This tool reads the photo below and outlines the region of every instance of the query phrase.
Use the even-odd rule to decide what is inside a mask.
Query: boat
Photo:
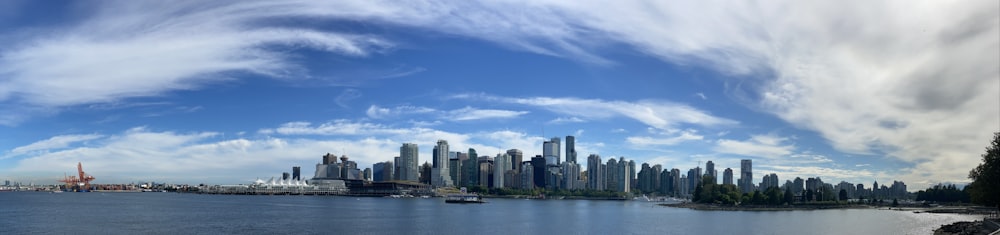
[[[448,203],[483,203],[485,202],[480,195],[476,194],[470,194],[467,193],[463,194],[448,194],[446,197],[445,202]]]

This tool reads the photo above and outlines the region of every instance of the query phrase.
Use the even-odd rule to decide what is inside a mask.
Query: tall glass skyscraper
[[[754,190],[752,169],[752,161],[749,159],[742,159],[741,162],[741,176],[738,183],[740,188],[742,192],[747,193],[751,192]]]
[[[431,184],[435,187],[450,187],[454,185],[451,179],[449,168],[449,147],[447,141],[443,140],[438,140],[436,145],[433,150],[433,162],[431,176]]]
[[[420,178],[420,171],[418,155],[418,145],[411,143],[404,143],[400,148],[399,179],[405,181],[419,182]]]
[[[573,136],[566,136],[566,147],[565,152],[567,156],[566,157],[566,161],[569,162],[573,163],[577,163],[577,153],[575,149],[575,137]]]
[[[560,139],[557,137],[553,137],[548,141],[543,142],[543,155],[545,158],[547,165],[557,165],[561,162],[560,157]]]

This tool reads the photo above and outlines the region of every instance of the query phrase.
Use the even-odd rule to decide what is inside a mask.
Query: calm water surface
[[[0,234],[219,234],[929,234],[940,225],[965,220],[973,220],[981,217],[966,215],[914,213],[910,212],[864,209],[772,212],[697,211],[688,209],[661,207],[651,202],[621,201],[491,199],[485,204],[446,204],[440,198],[420,199],[363,198],[324,196],[252,196],[161,193],[64,193],[60,194],[15,192],[1,192],[0,197]]]

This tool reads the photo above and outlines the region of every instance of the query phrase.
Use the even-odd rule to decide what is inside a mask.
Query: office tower
[[[523,154],[521,150],[517,149],[511,149],[506,152],[509,157],[510,155],[512,169],[518,172],[520,172],[520,168],[523,161]]]
[[[465,183],[465,187],[471,187],[479,184],[479,160],[478,155],[475,149],[469,147],[468,154],[467,152],[468,158],[463,163],[463,172],[462,177],[466,179],[464,181]]]
[[[662,187],[661,179],[660,175],[663,170],[662,166],[660,164],[656,164],[651,167],[652,171],[653,185],[653,190],[656,191],[660,191],[661,185]]]
[[[653,188],[653,179],[655,175],[652,174],[652,169],[648,163],[643,163],[638,173],[638,189],[643,193],[648,193],[652,192]]]
[[[522,162],[520,169],[521,169],[520,174],[521,189],[526,189],[530,190],[535,188],[534,179],[534,173],[533,164],[530,162]]]
[[[399,176],[400,180],[405,181],[420,182],[421,172],[419,165],[418,151],[418,147],[416,144],[408,143],[404,143],[400,148],[400,158],[399,169],[400,169]]]
[[[619,183],[619,191],[629,193],[633,187],[632,182],[634,182],[634,175],[633,171],[635,167],[634,165],[634,161],[625,162],[622,156],[619,161],[619,173],[617,174],[620,178],[618,179]]]
[[[371,168],[365,168],[363,171],[363,180],[366,181],[371,181],[373,177],[373,172]]]
[[[608,190],[617,191],[620,187],[619,175],[620,173],[619,171],[620,167],[617,159],[611,157],[607,160],[606,167],[606,180],[605,185]]]
[[[670,170],[672,179],[671,181],[672,185],[672,192],[674,196],[683,196],[682,191],[685,189],[682,185],[683,180],[681,178],[681,173],[679,169],[675,168],[674,168]]]
[[[560,161],[560,139],[557,137],[553,137],[548,141],[543,141],[543,155],[546,159],[546,164],[551,165],[559,165]]]
[[[575,149],[575,137],[573,136],[566,136],[566,147],[565,151],[566,157],[566,161],[574,163],[577,163],[577,153]]]
[[[493,188],[493,179],[492,179],[494,168],[494,160],[488,156],[484,156],[479,158],[479,183],[481,187],[489,188]]]
[[[712,178],[712,184],[716,184],[718,182],[718,178],[717,173],[715,169],[715,164],[711,161],[707,161],[705,171],[705,175],[711,176]]]
[[[393,159],[392,164],[392,173],[391,171],[392,178],[388,180],[400,180],[400,176],[399,174],[400,170],[399,165],[400,167],[400,158],[399,156],[395,156]]]
[[[436,145],[433,150],[433,160],[431,178],[433,187],[450,187],[454,185],[451,178],[448,166],[449,154],[449,147],[447,141],[443,140],[438,140]]]
[[[700,173],[694,168],[690,169],[687,174],[687,191],[690,192],[694,192],[694,191],[697,186],[698,182],[696,176]]]
[[[281,179],[284,180],[289,180],[290,176],[291,175],[287,172],[283,172],[282,175]]]
[[[723,179],[723,184],[726,185],[732,185],[733,183],[733,172],[731,168],[727,168],[724,170]]]
[[[498,153],[494,159],[493,172],[493,188],[503,188],[505,184],[505,173],[511,169],[510,163],[511,164],[510,156],[505,153]]]
[[[573,162],[565,161],[560,165],[562,178],[561,181],[561,189],[572,190],[580,188],[577,184],[580,172],[579,165]]]
[[[393,180],[393,175],[394,164],[390,160],[385,162],[381,162],[373,164],[373,181],[380,182]]]
[[[299,166],[293,166],[292,175],[292,179],[297,181],[300,180],[301,180],[301,167]]]
[[[545,183],[546,159],[541,155],[537,155],[531,159],[531,161],[533,172],[534,180],[535,187],[542,188],[546,187]]]
[[[667,170],[662,170],[664,171],[660,172],[658,177],[660,180],[660,186],[658,190],[659,193],[663,195],[668,195],[672,194],[673,190],[673,178],[671,174],[671,171]]]
[[[420,174],[419,175],[419,182],[425,184],[429,185],[431,184],[432,166],[431,164],[425,161],[425,163],[420,166],[419,169]]]
[[[450,152],[449,155],[448,166],[449,164],[449,176],[454,185],[462,185],[462,160],[467,158],[465,154],[460,152]]]
[[[600,156],[596,154],[592,154],[588,156],[587,173],[587,188],[594,190],[604,190],[606,181],[604,178],[604,172],[602,168],[602,162]]]
[[[752,168],[752,161],[749,159],[742,159],[741,162],[741,176],[738,183],[740,190],[744,193],[748,193],[754,191]]]
[[[627,181],[630,188],[628,189],[635,189],[637,185],[637,181],[636,176],[637,171],[636,164],[634,160],[629,160],[627,164],[628,170],[627,177]],[[624,158],[622,156],[621,161],[624,162]],[[630,192],[632,190],[630,190],[626,192]]]

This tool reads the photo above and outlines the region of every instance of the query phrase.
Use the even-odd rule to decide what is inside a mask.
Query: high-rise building
[[[530,190],[535,188],[534,179],[534,172],[533,165],[530,161],[528,162],[522,162],[520,169],[521,170],[519,175],[521,179],[520,180],[521,184],[520,189],[526,189]]]
[[[625,192],[631,192],[631,189],[635,189],[637,185],[637,181],[636,176],[637,171],[636,164],[634,160],[629,160],[627,163],[627,181],[629,189],[629,190]],[[620,162],[621,162],[625,161],[623,157],[622,156]]]
[[[659,174],[658,178],[660,178],[660,186],[658,190],[659,193],[663,195],[671,195],[673,192],[673,177],[670,170],[664,170]]]
[[[685,195],[683,194],[684,188],[682,184],[683,180],[681,178],[682,175],[679,169],[675,168],[674,168],[670,171],[671,173],[672,181],[672,194],[675,196],[681,196]]]
[[[523,153],[521,150],[517,149],[508,149],[506,153],[511,159],[511,163],[512,169],[518,172],[520,172],[520,168],[522,164],[523,160]]]
[[[365,181],[372,181],[373,177],[373,172],[371,168],[365,168],[363,171],[363,175],[362,179]]]
[[[577,163],[577,153],[575,149],[575,137],[573,136],[567,136],[565,137],[566,143],[566,147],[565,151],[566,157],[566,161],[574,163]]]
[[[381,162],[373,164],[373,181],[380,182],[386,181],[390,181],[394,179],[393,174],[394,164],[390,160],[385,162]]]
[[[418,151],[418,147],[416,144],[408,143],[404,143],[400,148],[400,161],[398,165],[400,170],[399,175],[399,179],[403,181],[407,181],[418,182],[420,181],[421,170],[419,164]]]
[[[715,184],[718,182],[718,178],[717,173],[715,169],[715,164],[711,161],[707,161],[705,171],[705,175],[711,176],[711,180],[713,181],[709,183]]]
[[[293,166],[292,171],[292,179],[297,181],[300,180],[301,180],[301,167],[299,166]]]
[[[752,170],[752,161],[749,159],[742,159],[741,162],[741,176],[738,183],[740,190],[744,193],[748,193],[754,191],[753,177]]]
[[[400,158],[399,156],[395,156],[393,159],[392,164],[393,168],[391,173],[392,177],[390,180],[400,180],[400,173],[399,175],[400,169]]]
[[[607,160],[606,167],[606,189],[614,191],[618,191],[620,187],[619,175],[620,173],[619,169],[621,168],[617,159],[611,157]],[[623,178],[625,177],[620,177]]]
[[[765,174],[760,184],[759,189],[762,191],[766,190],[771,187],[779,187],[779,180],[776,174],[772,173],[773,174]]]
[[[281,179],[284,180],[289,180],[290,176],[291,175],[287,172],[283,172],[282,175]]]
[[[505,173],[511,169],[510,163],[511,164],[510,156],[505,153],[498,153],[494,159],[493,174],[493,188],[503,188],[505,184]]]
[[[493,177],[492,179],[494,168],[494,160],[488,156],[484,156],[479,158],[479,183],[481,187],[489,188],[493,188]]]
[[[454,185],[461,185],[462,177],[461,172],[462,174],[462,160],[467,158],[464,153],[458,152],[450,152],[449,155],[448,166],[449,164],[449,176]]]
[[[419,175],[419,182],[424,184],[431,185],[432,166],[431,164],[425,161],[425,163],[420,166],[419,169],[420,174]]]
[[[596,154],[592,154],[588,156],[587,165],[587,188],[594,190],[604,190],[605,188],[606,179],[604,178],[605,174],[604,170],[602,168],[602,162],[600,156]]]
[[[579,177],[580,172],[579,165],[573,162],[565,161],[560,165],[562,178],[561,189],[572,190],[581,188],[577,184]]]
[[[546,188],[546,184],[545,180],[546,174],[546,159],[541,155],[537,155],[531,159],[532,169],[534,170],[533,174],[535,187],[542,188]]]
[[[466,179],[464,180],[465,184],[465,187],[471,187],[479,184],[479,174],[480,172],[479,165],[480,167],[478,155],[475,149],[469,148],[467,155],[469,158],[462,163],[463,171],[462,177]]]
[[[560,161],[560,139],[557,137],[553,137],[548,141],[543,142],[543,155],[546,159],[546,164],[551,165],[559,165]]]
[[[728,185],[733,185],[733,172],[731,168],[727,168],[724,170],[723,179],[723,184]]]
[[[805,184],[803,179],[798,177],[796,177],[793,181],[793,185],[792,190],[793,194],[798,195],[802,195],[801,193],[803,192],[805,188]]]
[[[447,141],[443,140],[438,140],[436,145],[433,150],[432,154],[433,160],[431,176],[431,184],[435,187],[450,187],[454,185],[451,179],[449,168],[449,147]]]

